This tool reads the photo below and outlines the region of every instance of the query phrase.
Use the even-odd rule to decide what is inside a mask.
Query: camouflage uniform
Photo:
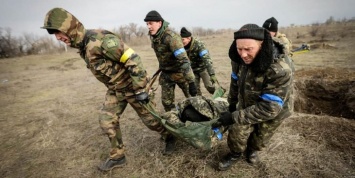
[[[136,53],[121,40],[119,36],[108,31],[104,30],[86,30],[81,22],[71,14],[62,8],[55,8],[47,13],[44,24],[42,28],[58,30],[68,35],[71,41],[71,47],[79,49],[80,55],[84,60],[94,76],[108,88],[103,106],[100,112],[99,119],[100,125],[104,133],[109,137],[111,144],[110,159],[118,159],[124,157],[124,148],[119,120],[128,103],[131,105],[145,125],[150,129],[158,132],[164,135],[166,132],[158,120],[152,117],[148,110],[143,107],[135,98],[135,94],[145,91],[148,81],[147,75],[140,58]],[[151,101],[150,105],[155,105]]]
[[[176,84],[181,88],[186,98],[190,96],[189,91],[189,83],[194,82],[195,77],[191,68],[189,60],[186,52],[184,49],[181,39],[179,35],[168,28],[169,23],[163,20],[163,25],[159,30],[156,35],[151,36],[152,47],[154,50],[158,60],[159,64],[159,69],[162,71],[160,75],[159,82],[162,88],[162,103],[164,107],[165,111],[169,111],[175,107],[174,102],[175,98],[175,94],[174,92]]]
[[[276,32],[275,37],[274,35],[273,40],[279,43],[283,44],[284,48],[285,54],[289,54],[287,55],[291,56],[294,54],[291,51],[292,47],[292,43],[291,40],[288,39],[285,34],[279,33],[281,32]]]
[[[215,73],[212,65],[212,61],[208,51],[206,48],[204,43],[200,40],[196,38],[192,37],[191,36],[191,41],[187,47],[185,46],[186,51],[191,62],[191,67],[195,76],[195,82],[197,90],[197,95],[202,95],[200,87],[200,78],[201,80],[201,77],[205,87],[210,94],[213,94],[215,90],[215,86],[214,85],[211,81],[210,76],[215,75]]]
[[[228,137],[228,145],[231,151],[238,153],[244,152],[246,148],[257,151],[265,147],[276,130],[283,120],[291,115],[290,109],[292,102],[291,96],[293,88],[293,74],[294,70],[292,61],[289,56],[281,53],[277,55],[270,54],[268,55],[258,54],[259,58],[252,63],[255,65],[245,65],[241,58],[236,58],[232,55],[237,55],[236,46],[232,44],[230,51],[230,56],[232,60],[232,71],[230,88],[230,92],[228,96],[228,101],[230,105],[236,105],[236,111],[232,113],[232,117],[237,124],[230,125]],[[276,43],[274,47],[279,49],[276,51],[281,51],[282,46]],[[263,51],[264,46],[260,47]]]

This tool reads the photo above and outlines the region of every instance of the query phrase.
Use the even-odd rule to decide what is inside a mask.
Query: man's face
[[[240,55],[245,64],[251,64],[254,60],[261,48],[262,41],[258,41],[253,39],[237,39],[236,42],[238,54]]]
[[[64,33],[60,31],[56,32],[54,34],[56,37],[56,39],[63,42],[69,46],[71,45],[70,40],[70,38]]]
[[[191,37],[187,37],[185,38],[186,37],[182,38],[182,42],[185,47],[187,44],[189,44],[190,40],[191,42]]]
[[[277,32],[271,32],[270,30],[270,33],[271,37],[275,37],[276,33]]]
[[[158,31],[159,29],[162,25],[162,21],[147,21],[146,24],[148,28],[150,36],[151,35],[155,35]]]

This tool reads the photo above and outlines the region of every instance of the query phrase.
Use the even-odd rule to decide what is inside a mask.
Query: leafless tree
[[[1,57],[13,57],[19,55],[20,51],[18,47],[18,41],[14,36],[13,38],[11,28],[0,28],[0,49]]]

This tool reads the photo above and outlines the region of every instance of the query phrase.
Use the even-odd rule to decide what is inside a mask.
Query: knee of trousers
[[[232,151],[238,152],[242,152],[246,149],[250,135],[254,128],[249,125],[242,126],[234,125],[231,127],[230,127],[228,131],[229,131],[227,142],[229,147]]]
[[[101,128],[103,132],[104,133],[110,138],[111,138],[115,137],[116,133],[116,130],[119,129],[119,124],[117,116],[115,118],[114,116],[103,113],[100,113],[99,116],[99,123]]]

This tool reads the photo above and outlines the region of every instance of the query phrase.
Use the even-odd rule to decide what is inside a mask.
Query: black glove
[[[149,96],[147,92],[142,92],[137,94],[136,93],[135,98],[136,100],[144,104],[150,103],[149,102]]]
[[[220,117],[216,123],[211,126],[213,127],[223,125],[223,126],[227,126],[231,125],[235,123],[234,118],[233,120],[232,115],[231,113],[227,111],[228,112],[222,112]]]
[[[229,112],[233,112],[236,111],[236,103],[233,103],[229,104]]]
[[[195,83],[196,82],[193,82],[189,83],[189,91],[190,95],[194,97],[195,96],[197,95],[197,89]]]

